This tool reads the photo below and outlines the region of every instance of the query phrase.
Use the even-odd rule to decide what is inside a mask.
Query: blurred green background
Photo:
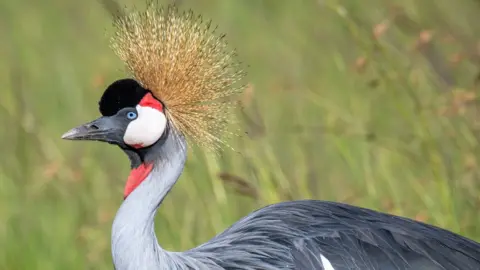
[[[251,211],[267,204],[285,200],[307,198],[340,201],[413,218],[443,227],[480,241],[480,169],[480,112],[479,107],[480,67],[480,0],[395,1],[375,0],[249,0],[183,0],[178,2],[181,8],[190,8],[216,23],[248,66],[247,90],[242,97],[244,108],[238,112],[245,135],[230,142],[238,152],[226,150],[218,160],[199,151],[192,151],[182,177],[162,206],[157,217],[157,236],[165,249],[184,250],[206,241]],[[122,192],[129,168],[127,159],[120,150],[107,144],[61,141],[61,134],[76,125],[98,116],[97,102],[104,88],[112,81],[127,76],[122,64],[108,47],[108,35],[111,24],[109,14],[98,0],[72,1],[57,0],[27,1],[2,0],[0,4],[0,148],[0,269],[112,269],[110,250],[110,230],[113,217],[122,200]],[[144,1],[119,1],[127,7],[144,6]]]

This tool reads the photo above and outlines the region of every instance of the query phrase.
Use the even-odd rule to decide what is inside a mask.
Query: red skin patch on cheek
[[[145,107],[149,107],[157,110],[163,112],[163,105],[157,99],[156,100],[150,92],[143,97],[139,103],[140,106]]]
[[[126,184],[124,191],[124,199],[126,199],[130,194],[134,190],[143,182],[153,169],[153,164],[147,164],[143,163],[138,167],[134,169],[131,171]]]
[[[143,148],[143,144],[139,143],[140,144],[134,144],[130,146],[136,149],[138,149]]]

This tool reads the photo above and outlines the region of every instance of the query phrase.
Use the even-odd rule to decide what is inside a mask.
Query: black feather
[[[116,114],[120,110],[127,107],[135,107],[148,92],[145,88],[142,87],[139,83],[132,79],[122,79],[116,81],[109,85],[103,94],[99,102],[99,109],[100,113],[104,116],[111,116]]]

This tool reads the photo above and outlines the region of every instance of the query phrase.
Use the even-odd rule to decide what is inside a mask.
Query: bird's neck
[[[164,261],[162,257],[167,255],[158,244],[154,229],[154,220],[157,209],[162,201],[178,179],[183,169],[186,158],[186,145],[184,137],[172,130],[165,139],[152,147],[144,158],[139,159],[129,154],[133,169],[125,189],[126,198],[118,211],[113,223],[112,234],[112,253],[115,266],[117,270],[138,269],[153,269]]]

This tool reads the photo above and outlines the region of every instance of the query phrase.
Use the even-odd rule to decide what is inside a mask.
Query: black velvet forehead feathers
[[[104,116],[111,116],[116,114],[120,110],[127,107],[135,107],[148,92],[149,91],[144,88],[136,81],[132,79],[122,79],[114,82],[106,88],[99,102],[99,109],[100,113]]]

